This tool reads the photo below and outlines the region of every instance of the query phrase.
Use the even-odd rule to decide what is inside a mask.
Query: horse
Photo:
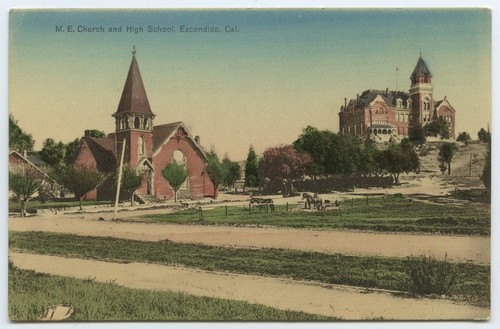
[[[252,196],[254,195],[250,195],[250,200],[249,207],[251,208],[253,203],[259,206],[259,211],[261,208],[261,207],[269,205],[269,207],[271,210],[271,212],[274,212],[275,208],[274,207],[274,203],[272,199],[270,198],[256,198]]]
[[[316,192],[313,197],[311,195],[307,193],[303,193],[302,197],[303,201],[304,199],[306,200],[305,204],[304,209],[311,209],[311,205],[312,205],[318,210],[320,210],[322,208],[322,204],[323,204],[322,200],[318,195]]]

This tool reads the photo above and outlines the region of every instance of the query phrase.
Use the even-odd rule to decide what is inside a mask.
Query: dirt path
[[[454,303],[450,301],[424,298],[420,299],[397,297],[387,292],[372,292],[352,287],[317,284],[298,281],[228,273],[203,271],[184,268],[137,263],[122,264],[51,256],[16,253],[11,253],[10,257],[16,266],[23,269],[29,269],[40,272],[84,279],[91,277],[100,282],[108,282],[114,279],[116,284],[132,288],[183,292],[194,295],[246,301],[278,308],[339,317],[345,320],[387,319],[412,320],[485,319],[489,317],[489,309]]]
[[[255,248],[253,247],[279,248],[359,255],[391,256],[400,257],[430,253],[439,258],[443,258],[447,254],[449,260],[468,261],[484,264],[490,264],[490,237],[449,236],[398,234],[368,233],[344,231],[300,230],[289,229],[263,228],[245,228],[214,226],[155,224],[98,221],[94,218],[88,217],[82,219],[69,216],[55,215],[53,216],[9,219],[9,231],[43,231],[93,236],[102,236],[149,241],[170,240],[175,242],[194,243],[222,246]]]

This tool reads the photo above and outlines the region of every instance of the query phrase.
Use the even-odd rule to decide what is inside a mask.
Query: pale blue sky
[[[457,131],[467,131],[475,137],[478,130],[490,124],[491,94],[491,14],[485,9],[451,10],[272,10],[68,11],[33,11],[13,12],[10,17],[10,109],[23,129],[33,134],[38,149],[47,137],[65,141],[81,137],[85,129],[96,128],[109,133],[115,129],[111,115],[116,110],[131,59],[132,44],[137,47],[137,58],[152,109],[156,115],[155,124],[184,121],[194,135],[200,135],[203,145],[208,148],[213,145],[220,154],[228,153],[235,161],[244,159],[251,143],[259,153],[268,147],[293,142],[307,124],[338,132],[338,111],[345,98],[353,98],[367,88],[408,90],[410,75],[421,51],[433,75],[434,97],[441,100],[445,95],[457,111]],[[101,26],[105,28],[130,25],[144,27],[144,33],[67,33],[55,32],[57,26]],[[195,26],[238,27],[238,33],[179,33],[180,25]],[[177,33],[147,33],[148,25],[174,27]]]

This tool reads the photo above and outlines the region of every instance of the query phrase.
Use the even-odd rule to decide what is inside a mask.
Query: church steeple
[[[132,52],[132,58],[127,77],[117,111],[114,115],[126,113],[133,113],[154,116],[151,110],[142,79],[136,57],[135,45]]]
[[[116,137],[117,141],[127,140],[126,145],[127,150],[125,156],[125,161],[131,168],[135,168],[136,165],[145,158],[149,159],[152,158],[152,142],[153,120],[155,116],[151,110],[136,58],[136,51],[134,46],[132,52],[132,58],[131,62],[117,111],[112,115],[115,119],[116,127]],[[121,148],[121,144],[117,146],[117,152]]]

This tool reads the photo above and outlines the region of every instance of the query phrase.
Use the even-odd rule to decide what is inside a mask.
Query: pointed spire
[[[420,56],[414,69],[412,74],[411,75],[410,79],[412,79],[412,80],[417,77],[432,77],[432,75],[421,55],[421,51],[420,54]]]
[[[144,86],[135,55],[136,51],[134,45],[132,52],[132,59],[120,101],[116,114],[132,113],[154,115],[151,110]]]

